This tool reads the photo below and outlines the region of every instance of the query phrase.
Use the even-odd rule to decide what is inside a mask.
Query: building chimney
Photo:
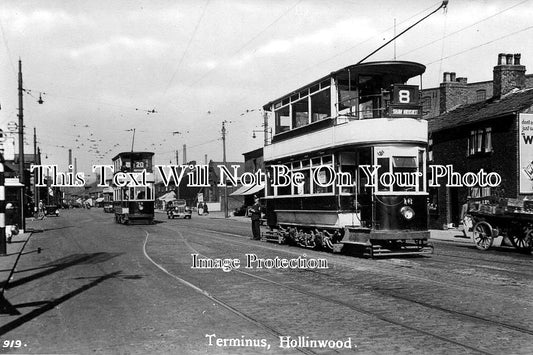
[[[467,77],[462,77],[456,78],[456,72],[445,72],[443,78],[443,83],[440,84],[440,114],[444,113],[458,106],[469,103],[468,102]]]
[[[503,65],[504,63],[504,59],[506,55],[507,54],[501,53],[499,54],[498,55],[498,64],[496,65]]]
[[[521,54],[504,54],[500,53],[498,56],[498,65],[493,68],[493,97],[500,97],[517,88],[522,90],[525,86],[525,77],[526,67],[520,64]]]

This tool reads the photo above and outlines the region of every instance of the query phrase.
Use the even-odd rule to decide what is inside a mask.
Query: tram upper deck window
[[[275,130],[276,134],[284,132],[289,130],[290,128],[290,110],[289,106],[285,106],[275,111]]]
[[[382,84],[382,78],[378,76],[377,77],[359,75],[358,85],[359,91],[359,104],[358,109],[360,118],[373,118],[382,116]]]
[[[356,117],[358,116],[358,111],[357,109],[358,105],[357,100],[358,100],[357,89],[357,85],[356,81],[352,78],[351,80],[338,80],[338,102],[338,113],[341,115],[348,115]]]
[[[319,92],[315,94],[311,95],[311,122],[315,122],[326,118],[331,115],[331,97],[329,88]]]
[[[309,122],[309,108],[308,99],[306,98],[296,102],[292,104],[292,127],[295,128],[301,127],[307,125]]]

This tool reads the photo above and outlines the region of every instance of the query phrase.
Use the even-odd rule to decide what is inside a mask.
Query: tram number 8
[[[408,90],[399,90],[398,93],[398,99],[400,103],[409,103],[411,102],[410,91]]]

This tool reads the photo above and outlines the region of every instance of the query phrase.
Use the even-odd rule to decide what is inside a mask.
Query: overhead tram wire
[[[286,10],[279,16],[273,21],[260,31],[237,50],[231,55],[234,56],[256,39],[276,23],[282,18],[290,11],[304,0],[298,0],[297,2]],[[202,75],[195,81],[188,85],[188,87],[193,87],[218,68],[216,67],[212,68]]]
[[[180,59],[163,93],[162,97],[164,98],[174,79],[176,75],[179,70],[184,59],[196,34],[200,24],[205,14],[208,5],[210,1],[211,0],[207,0],[204,5],[202,12],[196,24],[192,34]]]
[[[11,52],[9,47],[2,22],[0,17],[0,30],[2,34],[3,41],[6,48],[6,49],[11,67],[15,76],[17,75],[17,71],[14,64],[12,60]]]
[[[488,20],[527,2],[531,0],[524,0],[498,12],[480,20],[444,36],[440,39],[433,40],[422,45],[407,52],[401,54],[397,57],[403,57],[409,54],[417,51],[437,42],[470,28],[478,24]]]
[[[418,24],[432,15],[438,11],[442,8],[446,9],[446,8],[448,4],[449,0],[444,0],[440,6],[436,9],[413,24],[408,27],[397,35],[395,36],[384,44],[379,47],[375,50],[359,61],[357,64],[360,64],[370,57],[389,44],[417,25]]]
[[[298,73],[307,72],[311,68],[316,67],[333,59],[352,50],[357,47],[367,42],[376,37],[377,36],[372,36],[341,52],[336,54],[335,55],[324,60],[307,67]],[[400,25],[406,22],[422,13],[423,13],[431,9],[436,5],[443,2],[437,1],[430,6],[426,8],[407,18],[396,25]],[[385,30],[380,33],[380,35],[385,33],[394,28],[396,26],[391,26]],[[285,15],[285,13],[274,21],[275,22],[280,18]],[[203,78],[202,76],[198,81],[202,80]],[[294,8],[299,2],[293,6]],[[205,74],[206,76],[210,71]],[[247,112],[250,110],[246,110]],[[289,11],[290,9],[286,10]],[[243,114],[240,115],[243,116]]]
[[[347,49],[332,56],[324,60],[306,68],[299,73],[307,71],[311,68],[318,66],[347,53],[352,50],[369,41],[377,37],[378,36],[372,36],[352,46]],[[425,12],[432,8],[436,5],[442,1],[437,1],[437,2],[413,15],[397,24],[396,26],[400,25],[419,15],[420,14]],[[395,27],[391,26],[378,34],[381,36],[389,31]]]
[[[444,55],[444,51],[445,43],[444,38],[446,37],[447,23],[448,18],[447,13],[447,11],[445,11],[444,23],[443,28],[443,33],[441,47],[441,56],[439,68],[438,73],[437,72],[438,76],[439,79],[442,72],[442,66],[444,61],[443,59]],[[421,88],[422,86],[422,81],[420,86]]]
[[[522,29],[508,34],[489,41],[481,44],[453,54],[425,64],[427,66],[434,64],[442,60],[451,58],[470,51],[484,46],[506,38],[528,30],[533,29],[533,26],[529,26],[527,27]]]
[[[345,50],[312,65],[308,66],[300,71],[299,71],[294,74],[295,76],[309,71],[311,69],[317,67],[334,59],[349,52],[367,42],[379,36],[377,35],[374,35],[352,46]],[[437,1],[430,6],[422,10],[400,22],[396,24],[396,26],[400,25],[419,15],[420,14],[425,12],[433,8],[442,1]],[[380,32],[379,37],[381,36],[394,28],[394,26],[392,26]]]
[[[119,108],[137,111],[142,111],[148,114],[152,114],[159,113],[155,108],[151,109],[147,109],[131,106],[127,106],[121,105],[99,100],[93,98],[87,99],[87,97],[81,98],[82,97],[64,96],[52,93],[48,91],[44,92],[45,91],[40,91],[33,89],[23,89],[28,94],[32,92],[39,92],[48,96],[78,101],[81,101],[87,103],[93,103],[103,105],[111,106]]]

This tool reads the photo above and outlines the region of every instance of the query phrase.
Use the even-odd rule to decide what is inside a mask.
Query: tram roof
[[[131,151],[129,152],[124,152],[118,153],[113,159],[112,157],[112,161],[114,161],[117,159],[122,156],[125,156],[138,155],[152,156],[156,153],[152,152],[140,151],[135,151],[131,152]]]
[[[333,72],[291,92],[276,99],[271,101],[263,106],[263,109],[268,110],[272,104],[301,91],[302,90],[321,82],[326,79],[333,77],[347,78],[352,75],[372,75],[385,76],[389,75],[396,76],[403,82],[404,82],[413,77],[423,74],[426,68],[423,64],[409,61],[377,61],[351,65]]]

